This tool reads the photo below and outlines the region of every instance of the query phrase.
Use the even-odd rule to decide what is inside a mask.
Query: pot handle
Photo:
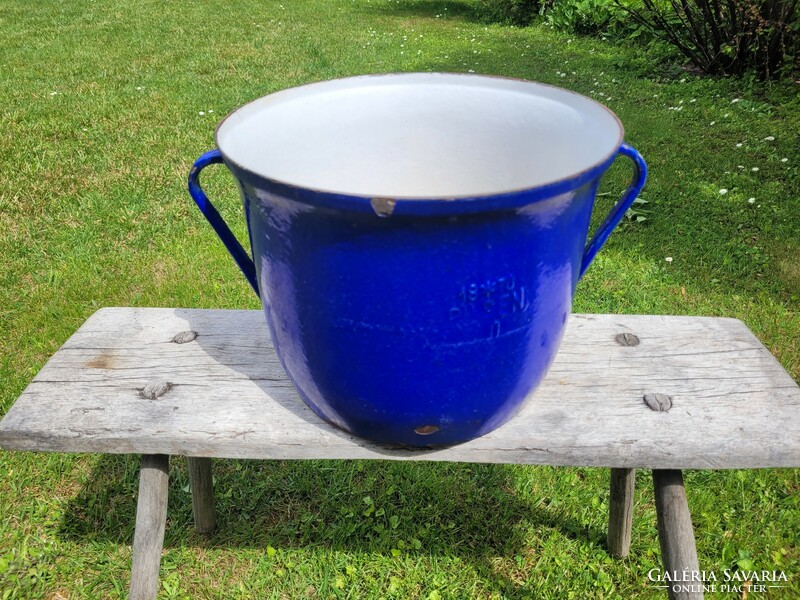
[[[188,181],[188,187],[189,193],[196,204],[225,246],[253,289],[257,296],[260,296],[257,282],[255,265],[252,259],[242,246],[218,212],[209,200],[199,184],[199,175],[202,170],[209,165],[223,163],[222,155],[218,149],[213,149],[201,155],[195,162],[189,174]]]
[[[579,278],[580,280],[596,255],[637,197],[644,185],[647,174],[646,163],[640,154],[630,145],[622,143],[618,151],[618,155],[623,155],[627,157],[633,162],[634,168],[633,178],[621,198],[617,202],[601,225],[600,225],[584,251]]]

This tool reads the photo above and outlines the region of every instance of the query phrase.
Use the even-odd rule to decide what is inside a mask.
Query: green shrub
[[[543,18],[544,22],[555,30],[567,33],[588,34],[610,33],[616,37],[629,37],[638,31],[640,36],[645,30],[642,26],[631,20],[627,12],[623,10],[615,0],[480,0],[480,12],[487,21],[524,26],[528,25],[538,18]],[[640,0],[624,0],[627,2]]]
[[[796,70],[800,56],[800,21],[797,10],[797,0],[643,0],[640,8],[621,5],[637,22],[651,30],[654,35],[675,47],[697,67],[710,74],[740,75],[753,69],[760,79],[768,79]]]
[[[480,12],[488,21],[523,26],[529,25],[538,15],[541,8],[541,4],[540,0],[480,0]]]
[[[558,31],[582,34],[597,34],[609,31],[622,32],[625,28],[627,13],[613,0],[554,0],[551,6],[544,11],[546,23]]]

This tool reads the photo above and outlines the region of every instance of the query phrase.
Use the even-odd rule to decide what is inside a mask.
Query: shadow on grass
[[[418,17],[434,19],[438,17],[456,18],[471,22],[486,22],[485,18],[473,3],[456,0],[399,0],[399,1],[370,6],[364,11],[373,14],[378,13],[391,16],[404,17]]]
[[[514,492],[517,474],[509,467],[498,465],[372,461],[266,461],[216,460],[213,466],[218,527],[214,534],[204,537],[194,531],[186,460],[175,456],[171,462],[166,546],[293,548],[324,547],[362,553],[384,553],[390,556],[392,549],[401,548],[405,552],[468,558],[511,557],[526,545],[524,537],[531,528],[552,528],[560,531],[565,537],[597,542],[605,533],[545,506],[533,507]],[[107,541],[127,545],[132,543],[138,483],[138,457],[129,455],[102,455],[80,492],[67,504],[59,530],[61,536],[74,541]]]

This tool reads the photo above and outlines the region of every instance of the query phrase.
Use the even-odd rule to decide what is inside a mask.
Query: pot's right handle
[[[647,176],[647,168],[644,159],[632,146],[622,142],[617,154],[626,156],[633,162],[634,172],[632,180],[623,194],[604,221],[598,228],[584,252],[579,278],[582,278],[586,270],[611,233],[635,200],[643,187]]]
[[[195,162],[189,174],[188,183],[188,188],[190,195],[236,262],[250,284],[257,296],[260,296],[257,282],[256,269],[253,260],[244,249],[221,216],[209,200],[199,184],[199,174],[207,165],[223,163],[222,155],[218,149],[213,149],[200,156]]]

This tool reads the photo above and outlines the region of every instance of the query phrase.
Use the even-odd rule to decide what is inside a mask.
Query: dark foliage
[[[542,5],[541,0],[481,0],[481,5],[480,12],[488,21],[523,26],[529,25],[539,13]]]
[[[628,12],[637,22],[651,30],[654,35],[674,46],[697,67],[710,74],[740,75],[753,69],[761,79],[774,78],[797,70],[800,53],[800,23],[797,12],[797,0],[642,0],[642,6],[638,8],[617,1],[620,7]]]

